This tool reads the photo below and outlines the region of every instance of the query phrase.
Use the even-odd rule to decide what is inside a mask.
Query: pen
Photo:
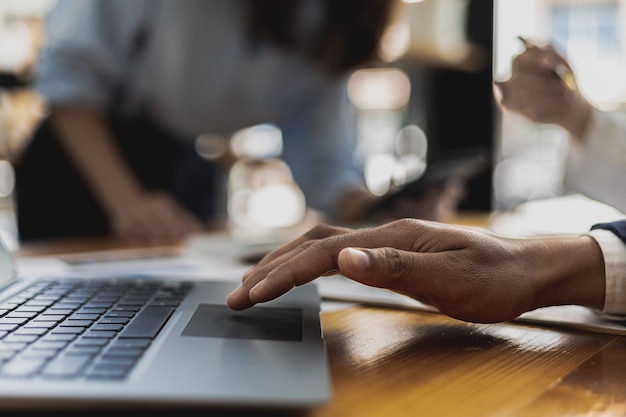
[[[553,73],[562,81],[566,88],[572,91],[577,91],[577,86],[574,75],[570,69],[562,62],[557,62],[552,69]],[[521,36],[516,37],[523,43],[525,47],[529,47],[528,40]]]

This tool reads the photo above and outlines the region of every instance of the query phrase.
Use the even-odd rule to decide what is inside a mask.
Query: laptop
[[[138,274],[120,276],[81,278],[56,276],[36,278],[19,275],[12,255],[0,241],[0,409],[57,409],[139,407],[151,408],[174,407],[198,407],[272,409],[302,409],[324,404],[329,400],[330,383],[326,349],[320,326],[320,298],[315,285],[309,284],[296,288],[281,298],[239,312],[229,309],[225,303],[226,297],[238,283],[231,280],[222,281],[155,277]]]

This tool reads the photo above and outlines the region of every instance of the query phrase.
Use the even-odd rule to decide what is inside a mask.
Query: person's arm
[[[170,197],[163,193],[148,193],[143,188],[119,153],[103,116],[105,110],[112,105],[114,95],[124,84],[132,71],[132,59],[137,37],[146,23],[144,20],[150,7],[158,7],[158,3],[145,1],[99,0],[87,0],[79,2],[60,0],[51,11],[47,21],[47,45],[41,56],[36,82],[37,89],[46,99],[51,111],[51,119],[62,145],[85,179],[109,216],[114,233],[131,240],[166,241],[177,240],[200,228],[200,223],[184,210]]]
[[[175,202],[170,196],[162,192],[148,192],[138,181],[119,153],[107,124],[98,111],[73,109],[56,109],[51,119],[63,146],[107,212],[114,232],[122,238],[141,241],[178,241],[190,233],[200,229],[200,223]]]
[[[524,312],[545,306],[574,304],[602,310],[605,293],[605,273],[602,252],[594,239],[587,235],[526,239],[516,239],[497,236],[485,230],[410,219],[402,219],[372,229],[351,230],[321,225],[290,243],[266,256],[261,262],[244,275],[240,287],[230,294],[227,301],[232,309],[244,309],[280,296],[294,287],[311,281],[322,275],[339,272],[349,278],[367,285],[390,289],[434,306],[443,313],[461,320],[477,322],[496,322],[514,319]]]

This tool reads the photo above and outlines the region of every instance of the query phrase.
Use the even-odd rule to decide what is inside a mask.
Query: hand
[[[111,216],[111,222],[114,233],[123,239],[139,243],[177,243],[191,234],[202,230],[202,223],[176,202],[171,196],[163,192],[153,192],[143,194],[113,212]]]
[[[113,233],[125,240],[138,243],[177,243],[192,233],[201,230],[202,226],[200,222],[183,208],[168,194],[161,192],[147,192],[126,162],[113,140],[112,134],[102,112],[90,109],[68,108],[55,109],[52,121],[59,134],[59,139],[79,171],[108,215]]]
[[[485,230],[410,219],[402,219],[371,229],[353,230],[321,225],[281,248],[269,254],[243,276],[241,285],[227,297],[228,305],[234,309],[244,309],[280,296],[295,287],[307,283],[321,276],[338,272],[351,279],[370,286],[390,289],[436,307],[443,313],[461,320],[477,322],[496,322],[510,320],[529,310],[548,305],[575,304],[601,308],[604,301],[604,263],[600,249],[591,237],[583,236],[537,239],[514,239],[497,236]]]
[[[527,49],[513,60],[511,77],[508,81],[495,84],[501,90],[503,106],[512,111],[518,112],[532,121],[539,123],[556,124],[566,129],[577,139],[581,140],[584,135],[592,113],[592,107],[582,95],[578,89],[573,90],[567,87],[562,80],[555,75],[554,69],[558,64],[571,70],[569,63],[551,46],[541,47],[528,43]]]

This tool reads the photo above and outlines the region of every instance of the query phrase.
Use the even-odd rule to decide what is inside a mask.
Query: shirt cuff
[[[588,233],[599,245],[603,254],[605,265],[605,301],[602,313],[609,314],[626,315],[626,245],[614,234],[608,230],[600,229],[596,229]]]

